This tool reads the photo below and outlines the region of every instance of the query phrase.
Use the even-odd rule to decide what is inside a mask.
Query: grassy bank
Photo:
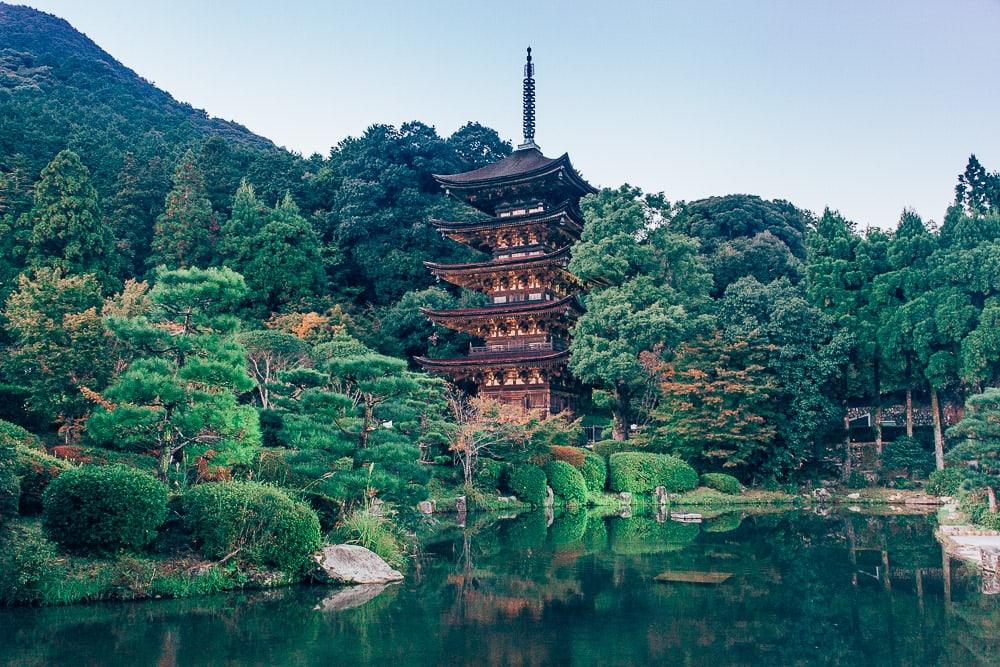
[[[303,577],[280,572],[252,569],[232,562],[216,563],[202,559],[196,553],[183,551],[173,554],[137,554],[121,553],[98,557],[77,555],[61,551],[44,535],[39,521],[31,519],[15,520],[5,526],[0,544],[0,602],[7,604],[58,605],[86,602],[159,598],[183,598],[238,589],[267,588],[301,582]]]

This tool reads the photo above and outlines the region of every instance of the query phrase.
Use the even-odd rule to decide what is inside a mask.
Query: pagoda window
[[[541,300],[543,296],[542,293],[533,293],[529,294],[529,301],[534,301]]]
[[[498,304],[500,304],[507,303],[507,297],[505,296],[494,296],[493,301],[493,303]]]

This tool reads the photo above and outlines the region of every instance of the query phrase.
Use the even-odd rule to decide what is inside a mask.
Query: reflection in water
[[[943,560],[928,518],[794,513],[758,516],[724,515],[689,525],[654,516],[607,517],[581,512],[556,513],[551,522],[540,512],[466,529],[430,541],[403,583],[394,586],[336,589],[307,587],[187,600],[0,611],[0,665],[123,664],[133,665],[480,664],[494,665],[683,663],[688,664],[997,664],[1000,660],[1000,599],[979,594],[975,573],[960,563]],[[733,574],[720,583],[655,583],[652,578],[663,572]]]

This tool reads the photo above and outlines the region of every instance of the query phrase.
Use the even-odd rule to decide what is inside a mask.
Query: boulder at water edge
[[[361,546],[345,544],[324,547],[314,558],[318,566],[315,578],[329,583],[348,584],[383,584],[402,580],[403,576],[400,572],[390,567],[383,559],[373,552]]]

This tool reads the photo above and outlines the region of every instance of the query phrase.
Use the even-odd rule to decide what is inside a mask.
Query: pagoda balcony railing
[[[499,344],[492,344],[481,346],[476,346],[470,345],[470,355],[480,356],[495,355],[504,355],[513,353],[543,351],[560,351],[566,349],[565,343],[549,341],[540,341]]]

